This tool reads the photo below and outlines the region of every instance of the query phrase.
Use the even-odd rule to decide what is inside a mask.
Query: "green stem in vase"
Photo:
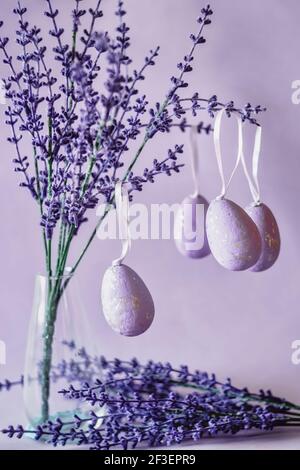
[[[47,303],[45,327],[43,337],[44,344],[43,345],[43,358],[41,368],[41,378],[42,400],[41,419],[43,423],[49,419],[49,409],[50,387],[51,386],[50,379],[51,368],[52,364],[53,346],[55,327],[59,304],[62,294],[61,286],[65,269],[70,243],[63,249],[61,248],[61,255],[58,254],[58,259],[56,272],[56,276],[53,278],[48,275]]]
[[[41,419],[44,423],[49,417],[49,407],[50,385],[50,376],[52,361],[52,351],[53,341],[55,329],[55,323],[57,312],[58,302],[56,296],[54,295],[56,288],[56,284],[58,281],[56,280],[53,289],[52,286],[52,281],[48,283],[47,299],[46,318],[44,333],[43,338],[43,358],[41,366],[41,377],[42,399]]]
[[[61,294],[62,273],[59,271],[59,276],[51,280],[48,284],[46,318],[43,340],[44,341],[43,348],[43,357],[41,369],[42,406],[41,415],[42,422],[45,422],[49,417],[50,380],[50,376],[52,363],[53,345],[55,330],[55,326]]]

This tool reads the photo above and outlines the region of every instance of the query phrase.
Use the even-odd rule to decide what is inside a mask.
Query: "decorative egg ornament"
[[[101,297],[103,312],[106,320],[112,329],[119,334],[126,336],[138,336],[145,332],[151,325],[153,321],[155,311],[153,299],[148,289],[136,272],[129,267],[123,264],[131,245],[131,240],[129,230],[129,199],[127,191],[120,181],[115,186],[115,195],[119,232],[122,239],[122,253],[120,257],[112,262],[112,266],[107,269],[103,278],[101,292]]]
[[[123,264],[110,266],[104,274],[101,293],[103,312],[107,322],[114,331],[125,336],[138,336],[145,332],[151,325],[153,321],[155,311],[153,299],[147,287],[137,273],[129,267]]]
[[[194,185],[194,193],[183,200],[176,215],[174,227],[174,237],[176,246],[179,252],[183,255],[193,259],[198,259],[203,258],[210,254],[206,231],[206,215],[208,207],[208,201],[200,194],[199,181],[199,162],[198,147],[196,139],[197,133],[197,127],[192,126],[190,133],[191,155],[191,166]]]
[[[261,254],[262,246],[261,237],[257,227],[248,214],[238,205],[225,197],[226,192],[242,158],[243,154],[243,142],[242,121],[240,117],[237,118],[238,126],[238,152],[235,165],[227,183],[226,183],[224,174],[221,150],[220,136],[221,122],[225,110],[223,109],[216,116],[214,131],[214,140],[217,162],[222,184],[221,192],[219,196],[209,205],[206,222],[206,230],[209,244],[212,254],[218,263],[227,269],[234,271],[241,271],[246,270],[253,266],[258,260]]]
[[[255,140],[252,161],[252,175],[249,174],[243,153],[241,158],[245,175],[248,181],[250,191],[253,198],[253,202],[245,210],[257,226],[262,242],[262,249],[261,254],[257,262],[250,270],[254,272],[259,272],[264,271],[273,266],[279,256],[281,243],[278,225],[274,216],[269,207],[261,202],[260,187],[258,177],[258,168],[260,155],[262,130],[259,125],[256,130]]]
[[[258,272],[265,271],[275,264],[280,252],[280,235],[278,225],[272,212],[265,204],[261,203],[257,205],[252,204],[245,209],[247,213],[255,223],[259,231],[262,241],[262,250],[259,258],[255,265],[251,267],[250,271]]]
[[[206,228],[209,245],[212,253],[217,262],[225,268],[234,271],[240,271],[247,270],[257,262],[261,254],[262,246],[260,234],[255,224],[247,213],[239,206],[232,201],[227,199],[215,199],[209,206],[207,214]]]
[[[203,258],[210,254],[210,249],[208,243],[206,231],[206,218],[207,210],[209,205],[206,199],[200,195],[186,197],[176,215],[174,233],[175,242],[178,249],[181,254],[190,258],[195,259]]]

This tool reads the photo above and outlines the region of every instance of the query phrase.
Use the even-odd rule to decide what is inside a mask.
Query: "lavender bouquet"
[[[132,171],[144,149],[157,134],[170,132],[177,127],[184,131],[191,126],[186,117],[197,117],[204,109],[211,118],[218,109],[225,108],[228,114],[237,113],[244,119],[256,124],[255,116],[263,109],[259,106],[253,108],[249,103],[242,109],[237,108],[232,101],[222,104],[215,95],[208,99],[200,97],[197,91],[188,95],[183,94],[188,86],[186,78],[192,71],[196,49],[205,43],[203,32],[211,24],[212,11],[209,5],[201,10],[201,16],[197,19],[198,31],[190,36],[191,48],[177,66],[177,73],[172,77],[169,89],[156,104],[150,106],[145,95],[139,91],[139,85],[144,79],[148,68],[154,66],[159,53],[159,46],[151,50],[140,68],[135,68],[129,55],[130,42],[129,29],[126,23],[123,1],[118,0],[116,10],[117,24],[114,32],[105,31],[102,21],[101,0],[91,7],[92,1],[75,0],[72,12],[72,31],[66,31],[59,25],[59,12],[51,0],[44,0],[46,9],[45,14],[50,21],[49,39],[45,41],[38,26],[31,25],[26,7],[19,2],[13,10],[18,24],[15,38],[19,48],[18,56],[12,57],[9,51],[9,37],[1,37],[0,42],[3,60],[8,69],[8,76],[3,79],[7,99],[6,122],[11,130],[10,141],[15,148],[14,167],[20,178],[20,186],[28,190],[40,213],[40,225],[45,257],[45,269],[47,276],[47,308],[43,339],[43,356],[40,380],[42,393],[41,421],[46,422],[49,416],[50,373],[52,360],[52,348],[59,302],[70,280],[63,277],[66,267],[70,265],[69,258],[70,248],[83,223],[87,221],[89,211],[94,209],[98,203],[107,203],[108,208],[114,204],[114,188],[117,181],[127,182],[131,196],[136,191],[141,191],[144,184],[154,181],[157,175],[177,173],[183,165],[176,160],[183,152],[183,145],[177,145],[169,150],[166,158],[154,159],[152,168],[146,168],[140,176]],[[93,229],[89,238],[83,242],[82,248],[71,268],[71,274],[75,273],[96,234],[103,217]],[[199,122],[198,131],[210,132],[212,126]],[[131,144],[138,141],[137,150],[132,155]],[[45,45],[54,40],[53,48]]]
[[[93,450],[126,449],[144,446],[166,446],[192,441],[198,441],[205,437],[214,437],[228,434],[233,435],[243,431],[256,430],[268,433],[275,428],[300,427],[300,406],[273,395],[270,391],[255,393],[234,386],[229,379],[221,383],[214,374],[191,370],[186,366],[175,368],[169,363],[157,363],[150,361],[145,365],[140,364],[138,360],[124,361],[117,359],[110,361],[102,357],[94,359],[83,349],[78,351],[70,362],[63,362],[51,368],[51,380],[66,379],[71,384],[60,392],[67,399],[78,401],[82,400],[88,404],[89,412],[83,415],[77,414],[66,420],[61,419],[49,420],[33,429],[25,429],[22,425],[16,426],[11,425],[1,431],[8,436],[20,438],[29,436],[56,446],[61,445],[76,445],[88,447]],[[13,385],[22,384],[22,380],[14,382],[6,381],[0,385],[0,390],[9,390]]]

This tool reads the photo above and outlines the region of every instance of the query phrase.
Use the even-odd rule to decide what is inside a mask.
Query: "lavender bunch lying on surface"
[[[0,48],[9,73],[3,80],[7,98],[6,121],[11,131],[10,141],[14,147],[14,166],[21,179],[20,185],[28,190],[38,207],[45,254],[45,263],[48,282],[47,289],[47,312],[44,331],[44,364],[42,376],[42,402],[41,419],[45,421],[49,415],[50,374],[55,321],[61,296],[69,281],[62,278],[67,266],[71,266],[70,275],[75,272],[92,242],[103,219],[99,220],[75,261],[70,263],[70,248],[83,223],[88,219],[88,212],[104,201],[110,207],[114,202],[114,188],[117,181],[127,182],[130,194],[142,190],[144,184],[151,182],[160,174],[170,175],[179,171],[183,164],[177,161],[183,152],[183,146],[179,144],[170,149],[166,157],[154,159],[152,168],[145,168],[141,175],[133,173],[134,166],[148,143],[159,134],[168,133],[177,127],[184,131],[191,126],[188,117],[195,119],[204,110],[211,119],[217,110],[225,108],[228,116],[235,112],[252,124],[256,124],[256,115],[264,109],[248,104],[242,109],[235,106],[234,102],[223,103],[214,96],[203,99],[196,90],[187,95],[182,94],[188,89],[187,77],[192,71],[197,48],[205,43],[204,32],[211,22],[212,11],[209,5],[202,9],[197,21],[198,31],[190,35],[191,43],[190,49],[178,64],[176,73],[172,75],[169,88],[156,103],[150,104],[146,96],[139,89],[149,68],[153,67],[159,54],[159,46],[150,50],[141,67],[135,67],[130,56],[130,38],[123,1],[118,0],[116,10],[117,24],[114,31],[106,31],[102,16],[102,0],[88,1],[74,0],[71,32],[61,27],[59,11],[52,0],[44,0],[46,16],[50,23],[49,37],[43,38],[41,28],[30,23],[30,12],[18,1],[13,11],[18,25],[15,38],[19,49],[15,57],[11,56],[9,37],[0,37]],[[197,127],[199,132],[211,133],[211,125],[200,122]]]
[[[191,440],[197,441],[206,436],[212,437],[224,434],[235,434],[241,431],[256,429],[263,431],[270,431],[277,427],[300,426],[299,406],[275,396],[269,391],[256,394],[233,386],[229,379],[224,383],[218,381],[215,376],[199,371],[192,372],[185,365],[177,369],[168,363],[164,364],[151,361],[142,366],[136,359],[129,361],[114,360],[109,362],[104,358],[92,358],[82,349],[78,357],[69,363],[65,362],[56,366],[56,377],[67,377],[75,382],[79,382],[78,387],[73,384],[60,392],[68,399],[85,401],[90,407],[90,412],[83,415],[76,414],[73,418],[65,421],[59,418],[39,426],[30,431],[21,426],[11,426],[1,431],[11,437],[23,437],[31,434],[37,440],[42,440],[54,446],[72,444],[87,446],[93,450],[103,450],[117,448],[134,448],[139,445],[155,446],[176,444]],[[104,378],[100,380],[95,377],[104,369]],[[88,379],[93,378],[93,382],[84,382]]]

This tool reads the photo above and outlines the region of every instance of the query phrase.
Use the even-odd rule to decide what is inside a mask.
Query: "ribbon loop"
[[[252,180],[247,167],[244,156],[243,152],[241,158],[244,171],[246,177],[249,185],[250,191],[252,195],[254,204],[259,206],[260,202],[260,187],[258,177],[258,169],[260,156],[261,146],[262,129],[261,126],[257,126],[256,130],[254,146],[252,158]]]
[[[227,191],[235,173],[242,158],[243,152],[243,142],[242,121],[240,116],[236,116],[237,121],[238,125],[238,152],[236,161],[234,167],[227,183],[225,178],[223,166],[223,162],[221,150],[221,144],[220,137],[221,125],[222,117],[227,110],[223,109],[218,112],[215,120],[214,133],[214,142],[216,157],[222,185],[220,195],[215,199],[223,199]]]
[[[122,251],[120,257],[114,260],[111,264],[114,266],[122,264],[130,249],[131,245],[131,240],[129,226],[129,198],[128,191],[125,184],[120,181],[118,181],[115,186],[115,195],[116,209],[118,228],[120,238],[122,241]]]
[[[196,126],[191,126],[190,131],[190,135],[191,157],[191,163],[192,175],[194,186],[194,192],[191,197],[196,197],[200,195],[199,173],[199,155],[197,141],[197,134],[198,134]]]

